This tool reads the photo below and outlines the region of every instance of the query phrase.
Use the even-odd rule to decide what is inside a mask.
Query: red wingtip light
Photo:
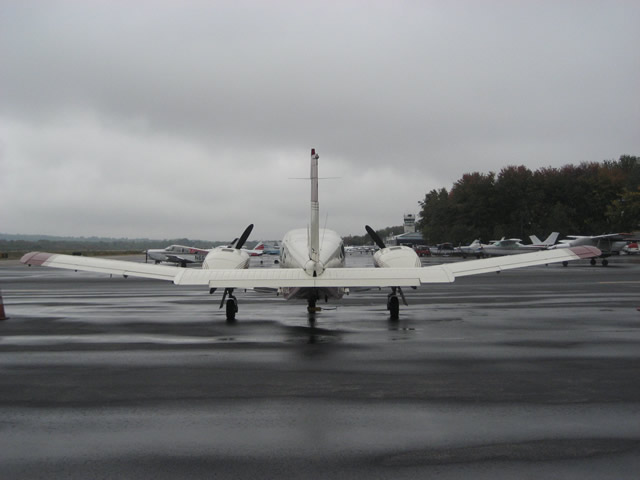
[[[315,155],[315,148],[312,148],[311,150],[311,154],[312,156]]]

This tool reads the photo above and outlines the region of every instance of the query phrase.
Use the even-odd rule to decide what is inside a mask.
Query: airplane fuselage
[[[288,231],[282,241],[280,251],[280,267],[302,269],[312,277],[321,275],[325,268],[340,268],[345,266],[345,252],[342,239],[334,230],[320,229],[319,234],[320,242],[317,262],[309,257],[309,230],[303,228]],[[280,290],[286,299],[316,299],[341,298],[344,293],[344,288],[284,288]]]

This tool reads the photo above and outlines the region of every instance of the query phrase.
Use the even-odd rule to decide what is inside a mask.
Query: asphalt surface
[[[411,306],[402,308],[399,322],[388,321],[385,290],[354,293],[317,314],[316,328],[309,327],[306,305],[252,292],[237,292],[240,309],[236,323],[226,323],[219,295],[158,281],[26,267],[16,262],[0,261],[0,286],[8,319],[0,324],[0,478],[347,478],[564,478],[638,478],[640,462],[640,257],[612,258],[609,267],[591,267],[587,262],[531,268],[463,278],[451,285],[435,285],[405,292]],[[352,255],[350,265],[361,266],[371,257]],[[272,267],[272,258],[264,258],[262,266],[254,259],[254,268]]]

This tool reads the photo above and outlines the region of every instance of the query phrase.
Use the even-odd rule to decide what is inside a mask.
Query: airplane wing
[[[174,266],[159,265],[117,260],[49,253],[43,252],[32,252],[26,254],[21,258],[21,262],[30,266],[32,265],[93,272],[128,276],[141,277],[172,281],[183,268]]]
[[[449,283],[460,277],[556,262],[568,261],[599,256],[601,252],[596,247],[582,246],[555,250],[545,250],[538,252],[504,257],[467,261],[426,267],[408,268],[328,268],[319,277],[311,277],[301,269],[187,269],[179,267],[106,259],[39,252],[32,252],[24,255],[20,261],[25,264],[67,269],[157,279],[171,281],[177,285],[206,285],[210,288],[270,288],[293,287],[394,287],[417,286],[427,283]]]

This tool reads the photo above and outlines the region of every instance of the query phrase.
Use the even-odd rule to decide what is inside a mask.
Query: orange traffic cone
[[[1,291],[0,292],[0,321],[6,320],[9,317],[6,317],[3,303]]]

